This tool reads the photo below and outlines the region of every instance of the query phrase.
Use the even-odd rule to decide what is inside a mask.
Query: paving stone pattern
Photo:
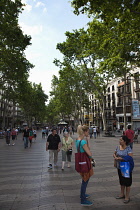
[[[96,162],[96,166],[94,169],[94,174],[91,178],[86,192],[91,195],[89,200],[94,202],[94,205],[90,207],[82,207],[80,204],[80,200],[79,196],[81,180],[80,175],[74,170],[74,158],[75,146],[74,148],[71,168],[65,167],[65,171],[61,171],[61,151],[59,154],[58,166],[53,168],[52,170],[48,170],[48,154],[45,150],[46,139],[41,139],[41,132],[38,130],[37,139],[33,144],[31,148],[24,149],[22,135],[19,133],[15,146],[7,146],[4,139],[0,139],[0,210],[79,210],[83,209],[114,210],[114,209],[121,210],[127,209],[128,210],[140,210],[140,143],[134,143],[134,154],[135,168],[133,172],[133,183],[131,189],[131,202],[124,204],[122,200],[116,200],[115,197],[120,194],[120,189],[117,172],[113,165],[113,153],[119,141],[119,137],[100,137],[96,139],[92,138],[91,141],[91,149]],[[72,139],[76,140],[76,135],[74,135]]]

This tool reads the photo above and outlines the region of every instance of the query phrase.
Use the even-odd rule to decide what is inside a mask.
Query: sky
[[[22,3],[25,3],[24,11],[19,15],[19,24],[24,34],[30,35],[33,39],[31,41],[32,45],[28,46],[25,52],[26,57],[35,67],[32,69],[30,71],[29,81],[34,82],[37,84],[41,83],[43,89],[45,93],[49,96],[49,92],[51,91],[51,81],[54,75],[58,76],[59,68],[53,64],[54,59],[56,58],[62,61],[63,56],[56,48],[57,43],[61,43],[66,40],[65,32],[68,31],[72,32],[75,29],[79,29],[85,27],[89,21],[89,18],[85,15],[81,15],[77,16],[73,14],[73,9],[70,4],[70,1],[66,0],[22,0]]]

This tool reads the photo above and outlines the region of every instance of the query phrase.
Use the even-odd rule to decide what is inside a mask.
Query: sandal
[[[116,199],[124,199],[126,197],[124,196],[117,196]]]
[[[130,197],[128,200],[124,200],[125,205],[126,204],[130,202]]]

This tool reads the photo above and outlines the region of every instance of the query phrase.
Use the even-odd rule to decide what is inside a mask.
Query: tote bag
[[[75,152],[75,170],[79,173],[85,173],[89,172],[92,167],[91,165],[91,161],[86,152],[81,153],[80,151],[80,147],[81,143],[82,140],[81,140],[78,147],[77,152],[76,154]]]
[[[120,168],[122,176],[126,178],[130,178],[130,163],[128,162],[120,162]]]

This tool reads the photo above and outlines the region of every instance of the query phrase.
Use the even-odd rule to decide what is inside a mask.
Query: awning
[[[69,124],[64,121],[60,122],[59,121],[58,125],[66,125]]]

